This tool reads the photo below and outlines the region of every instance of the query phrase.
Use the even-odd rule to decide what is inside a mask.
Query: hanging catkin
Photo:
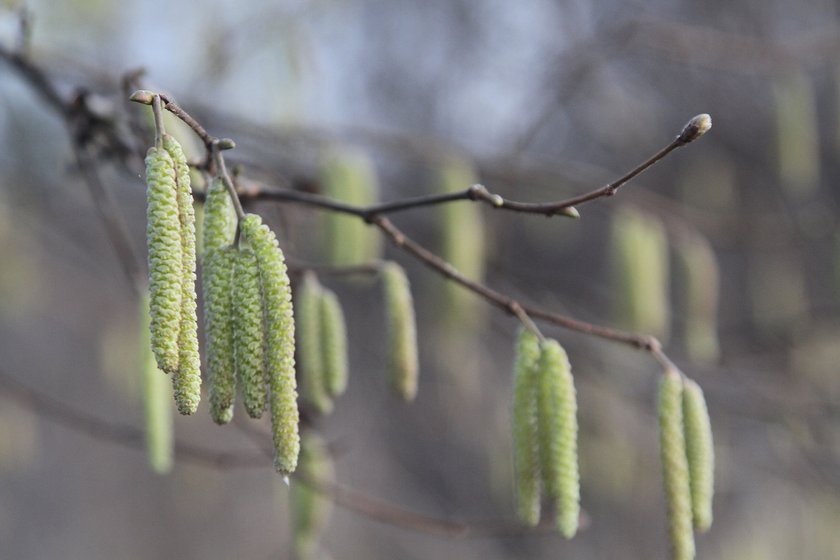
[[[357,206],[367,206],[375,203],[378,196],[378,186],[375,168],[371,159],[363,152],[347,148],[334,148],[323,156],[320,174],[320,182],[323,188],[323,194],[334,199]],[[325,218],[325,249],[327,261],[336,266],[350,266],[369,262],[378,258],[381,251],[381,237],[371,228],[354,217],[330,211]]]
[[[649,333],[662,339],[667,337],[670,325],[668,238],[661,221],[656,216],[628,207],[622,207],[616,213],[613,220],[611,235],[611,259],[615,288],[618,319],[624,327]]]
[[[233,241],[234,226],[235,222],[230,196],[222,178],[215,177],[208,188],[204,204],[203,237],[203,248],[204,254],[212,250],[230,245]]]
[[[668,368],[661,378],[659,387],[658,411],[660,430],[660,447],[664,486],[666,497],[672,560],[692,560],[695,554],[695,546],[692,525],[692,505],[683,421],[683,377],[675,368]]]
[[[331,412],[333,408],[333,402],[326,390],[324,367],[322,352],[322,338],[320,304],[322,289],[316,277],[309,272],[304,274],[297,289],[295,304],[297,347],[301,361],[299,365],[302,397],[321,414],[326,414]]]
[[[535,334],[526,329],[520,329],[518,336],[513,378],[514,389],[513,412],[513,441],[517,507],[517,515],[524,524],[535,527],[539,522],[541,486],[537,405],[538,365],[540,356],[539,342]]]
[[[269,381],[273,439],[275,450],[275,468],[281,473],[287,475],[296,469],[300,445],[298,428],[299,418],[294,358],[295,332],[291,291],[283,254],[273,232],[261,220],[258,215],[248,214],[240,222],[241,231],[254,253],[258,263],[266,332],[266,362]]]
[[[246,411],[251,418],[260,418],[266,407],[267,381],[265,364],[264,327],[262,300],[258,265],[254,253],[249,249],[240,249],[235,255],[235,261],[233,277],[233,299],[237,304],[233,306],[235,355],[236,370]]]
[[[174,454],[172,417],[171,406],[172,393],[169,382],[158,368],[150,346],[149,333],[149,299],[147,294],[141,298],[140,312],[141,326],[141,346],[142,354],[141,361],[143,372],[143,390],[146,446],[149,464],[154,471],[159,474],[166,474],[171,470]]]
[[[302,560],[317,558],[318,542],[331,514],[332,502],[313,488],[320,484],[332,482],[334,478],[334,466],[325,442],[315,434],[309,431],[302,439],[299,473],[302,480],[291,487],[291,499],[294,522],[294,543],[296,558]]]
[[[327,289],[323,289],[320,301],[321,331],[321,344],[323,360],[325,386],[329,395],[334,397],[343,394],[346,390],[348,379],[348,363],[346,326],[342,307],[335,293]]]
[[[175,166],[169,154],[163,148],[153,147],[148,150],[146,158],[147,198],[147,236],[150,283],[150,318],[151,346],[159,368],[169,374],[177,371],[179,362],[178,341],[181,322],[182,284],[182,250]]]
[[[546,492],[556,505],[558,530],[567,538],[573,537],[577,531],[580,511],[580,497],[577,440],[578,430],[576,393],[568,357],[559,343],[553,340],[548,340],[542,345],[538,369],[538,410],[541,471]]]
[[[677,253],[683,279],[685,330],[685,342],[687,352],[691,359],[700,362],[714,362],[718,360],[720,351],[717,322],[720,276],[716,257],[714,251],[706,238],[699,233],[690,232],[674,238]]]
[[[697,383],[687,378],[684,383],[683,402],[683,410],[687,459],[689,468],[694,528],[702,532],[708,530],[712,522],[712,504],[714,488],[714,453],[711,426],[703,391]]]
[[[386,322],[388,357],[391,384],[398,395],[405,401],[411,401],[416,397],[418,381],[418,360],[416,327],[414,307],[408,279],[402,267],[394,262],[387,262],[382,269],[382,277],[386,310]]]
[[[177,407],[181,414],[193,414],[197,409],[200,398],[201,372],[197,329],[196,278],[195,219],[190,181],[189,167],[180,144],[171,135],[163,134],[163,147],[172,159],[175,169],[182,265],[181,272],[181,299],[180,322],[178,337],[179,363],[172,379]]]
[[[203,263],[203,279],[205,335],[207,358],[207,374],[211,417],[218,425],[230,422],[233,416],[236,385],[234,354],[234,328],[232,286],[234,263],[236,252],[233,247],[213,247],[205,252]]]

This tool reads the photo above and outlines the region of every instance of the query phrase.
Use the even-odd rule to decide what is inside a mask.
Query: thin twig
[[[339,483],[296,475],[294,479],[322,494],[339,506],[385,524],[435,536],[455,538],[521,536],[552,533],[553,525],[548,519],[537,528],[529,529],[513,522],[501,521],[458,522],[418,513],[383,500],[369,496]],[[84,434],[98,441],[138,450],[145,449],[145,432],[134,426],[103,420],[21,383],[0,369],[0,386],[3,395],[44,418],[72,431]],[[242,429],[254,437],[261,451],[257,454],[213,450],[175,440],[175,452],[177,460],[219,470],[254,468],[270,468],[273,450],[260,444],[257,432]]]
[[[525,305],[510,297],[464,276],[449,263],[408,237],[387,218],[378,215],[371,222],[381,229],[395,245],[411,254],[436,272],[477,294],[492,304],[512,315],[519,317],[520,309],[532,318],[541,320],[558,326],[649,351],[660,346],[653,336],[633,333],[596,325],[534,307]]]
[[[236,214],[237,220],[241,220],[245,214],[240,200],[235,187],[228,173],[223,155],[220,148],[218,139],[215,139],[211,145],[211,151],[217,174],[222,180],[229,194]]]
[[[140,294],[145,281],[145,273],[139,263],[139,259],[133,248],[124,222],[120,218],[119,209],[110,191],[103,185],[96,166],[88,148],[74,143],[73,148],[78,167],[88,188],[94,207],[107,233],[107,239],[114,251],[130,287],[136,295]]]

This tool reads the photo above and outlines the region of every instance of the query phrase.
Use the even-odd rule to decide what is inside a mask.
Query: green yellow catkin
[[[169,383],[158,367],[150,346],[148,294],[143,296],[139,312],[141,320],[141,355],[146,447],[149,464],[153,471],[159,474],[166,474],[172,469],[174,451],[173,422],[171,405],[172,391]]]
[[[774,84],[772,89],[775,112],[777,144],[776,158],[781,185],[790,196],[801,199],[813,196],[820,184],[820,154],[819,117],[817,113],[817,96],[810,77],[804,72],[792,71],[783,76]]]
[[[378,184],[373,162],[365,153],[348,148],[336,148],[329,151],[323,158],[321,168],[320,177],[324,195],[349,204],[360,206],[366,206],[376,203],[378,196]],[[381,251],[381,238],[375,230],[354,217],[331,211],[325,218],[325,243],[326,261],[337,266],[350,266],[369,262],[378,258]]]
[[[321,329],[321,343],[323,362],[325,388],[330,396],[335,397],[345,393],[348,381],[348,358],[346,325],[343,310],[336,294],[330,290],[324,289],[321,294],[320,305]]]
[[[236,251],[233,247],[213,247],[205,252],[203,263],[203,283],[206,354],[206,365],[211,417],[218,425],[230,422],[233,418],[236,389],[236,377],[234,355],[234,318],[232,285]]]
[[[175,169],[182,265],[181,272],[181,299],[180,322],[178,337],[178,368],[175,372],[172,379],[177,407],[181,414],[193,414],[197,409],[200,399],[201,371],[197,329],[196,276],[195,221],[189,169],[184,152],[173,136],[164,133],[162,145],[174,163]]]
[[[392,388],[404,401],[412,401],[416,397],[418,386],[418,373],[419,369],[415,312],[409,281],[402,267],[394,262],[386,262],[381,271],[386,311],[386,325],[389,371]]]
[[[686,449],[690,479],[693,519],[694,527],[701,532],[708,530],[712,522],[712,505],[714,489],[714,455],[713,440],[709,416],[703,392],[699,385],[687,378],[684,382],[683,403],[683,414]]]
[[[284,258],[274,233],[254,214],[247,214],[240,222],[241,233],[256,256],[259,269],[265,326],[266,365],[270,391],[269,399],[272,418],[272,429],[275,452],[275,469],[286,476],[296,469],[300,447],[299,430],[299,415],[295,374],[295,329],[291,291]]]
[[[163,148],[153,147],[148,150],[146,158],[147,204],[147,236],[150,283],[150,320],[151,346],[159,368],[169,374],[177,371],[179,362],[178,339],[181,322],[182,292],[182,249],[175,165],[169,154]]]
[[[692,499],[684,430],[683,407],[683,376],[674,368],[667,368],[659,383],[658,411],[660,434],[660,450],[665,493],[666,497],[672,560],[692,560],[695,555],[695,547],[693,529]]]
[[[302,440],[299,474],[302,480],[291,487],[291,499],[294,527],[294,545],[296,558],[303,560],[311,558],[317,558],[318,542],[328,522],[332,509],[332,502],[321,493],[314,489],[317,485],[331,482],[335,476],[333,462],[326,444],[323,439],[309,431]]]
[[[232,299],[237,303],[233,307],[234,326],[235,368],[246,411],[251,418],[260,418],[266,407],[267,399],[267,382],[265,362],[265,339],[261,290],[258,264],[254,253],[249,249],[240,249],[235,255],[233,278]]]
[[[676,238],[675,246],[683,274],[685,317],[685,339],[686,349],[692,360],[700,362],[715,362],[719,357],[720,350],[717,323],[719,291],[719,271],[714,251],[706,239],[698,233],[689,233]]]
[[[649,333],[662,339],[667,338],[670,323],[668,242],[663,225],[657,217],[629,207],[625,207],[618,210],[613,220],[611,238],[613,277],[616,286],[618,319],[624,327]]]
[[[580,493],[577,440],[578,433],[576,392],[568,358],[564,350],[556,340],[547,340],[542,345],[538,368],[538,399],[537,397],[541,468],[542,478],[546,492],[556,505],[557,515],[556,521],[558,529],[566,538],[572,538],[577,531],[580,511]]]
[[[486,246],[482,209],[476,204],[443,204],[440,210],[442,221],[441,227],[442,257],[467,277],[480,282],[484,277]],[[446,299],[445,309],[450,319],[461,325],[477,326],[481,316],[479,301],[473,294],[454,283],[448,282],[444,291]],[[474,168],[468,161],[456,158],[447,158],[436,171],[439,193],[450,193],[464,190],[476,183],[478,179]]]
[[[541,478],[538,422],[537,411],[538,368],[540,356],[539,340],[533,332],[524,328],[519,331],[517,342],[513,376],[514,392],[512,416],[514,461],[516,495],[516,508],[519,519],[528,526],[536,526],[540,519]]]
[[[320,306],[322,287],[313,273],[307,272],[302,277],[296,292],[295,309],[297,345],[298,352],[301,362],[299,366],[300,371],[301,395],[319,414],[326,414],[331,412],[333,408],[332,399],[326,389],[322,345],[321,313]]]
[[[235,218],[229,193],[222,178],[216,177],[209,185],[204,203],[203,238],[203,250],[205,254],[209,251],[230,245],[233,241],[235,226]]]

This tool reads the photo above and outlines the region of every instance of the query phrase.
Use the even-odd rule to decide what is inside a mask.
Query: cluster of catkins
[[[693,529],[701,532],[706,531],[712,524],[712,513],[714,458],[712,432],[707,408],[702,390],[697,384],[673,367],[668,367],[660,380],[658,406],[661,459],[668,514],[672,559],[677,560],[691,560],[696,556]]]
[[[573,537],[577,531],[580,511],[579,473],[577,443],[578,430],[576,392],[568,358],[562,347],[554,340],[540,341],[532,331],[523,328],[518,335],[514,371],[513,436],[517,494],[517,513],[522,522],[531,526],[538,525],[540,517],[543,493],[555,504],[557,529],[567,538]]]
[[[271,409],[276,469],[288,475],[295,470],[299,452],[297,393],[294,362],[295,340],[291,290],[283,255],[274,234],[257,215],[247,214],[238,222],[238,243],[233,242],[228,193],[221,177],[210,184],[206,198],[202,255],[210,410],[214,421],[221,424],[232,420],[236,385],[240,385],[246,410],[251,417],[259,418],[267,407]],[[181,414],[194,414],[200,399],[200,360],[198,350],[195,284],[196,255],[195,223],[188,167],[183,152],[175,139],[164,134],[160,145],[150,148],[146,158],[148,211],[147,239],[149,248],[151,344],[159,368],[172,375],[176,402]]]

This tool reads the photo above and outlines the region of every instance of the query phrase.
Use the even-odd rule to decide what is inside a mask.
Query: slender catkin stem
[[[223,180],[224,184],[227,188],[234,208],[237,219],[240,221],[244,218],[245,214],[235,187],[227,171],[224,158],[219,148],[218,141],[213,143],[213,159],[216,166],[219,177]]]
[[[155,127],[155,147],[159,148],[159,149],[163,147],[163,138],[165,134],[165,129],[163,117],[163,110],[161,104],[161,99],[159,95],[155,95],[152,100],[152,108]]]

